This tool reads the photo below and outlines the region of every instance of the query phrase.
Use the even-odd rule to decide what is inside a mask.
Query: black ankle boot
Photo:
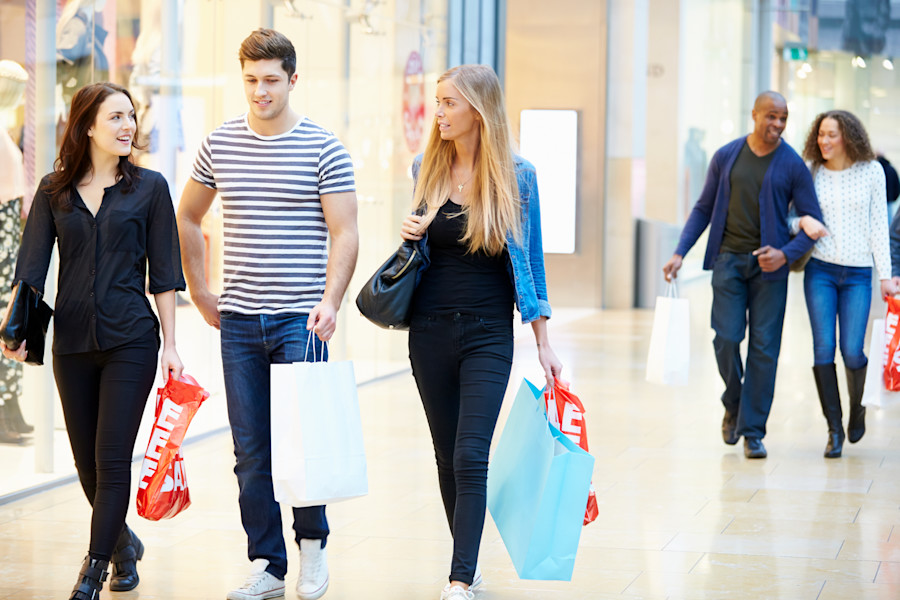
[[[22,434],[29,434],[34,431],[34,427],[25,421],[20,408],[17,397],[6,401],[7,411],[7,416],[10,427],[15,431]]]
[[[106,580],[108,575],[107,571],[109,562],[104,560],[91,558],[89,553],[85,558],[79,574],[79,581],[73,589],[69,600],[99,600],[104,581]]]
[[[137,587],[139,580],[136,564],[142,558],[144,551],[144,545],[126,524],[118,539],[111,561],[113,565],[109,586],[110,591],[130,591]]]
[[[866,409],[862,404],[867,368],[867,364],[857,369],[852,369],[846,368],[849,396],[850,394],[850,413],[848,425],[848,438],[851,443],[855,443],[859,441],[865,433],[865,421]]]
[[[821,406],[828,426],[829,436],[824,454],[825,458],[839,458],[842,453],[842,446],[845,436],[842,424],[842,412],[835,365],[831,364],[813,365],[813,371]]]

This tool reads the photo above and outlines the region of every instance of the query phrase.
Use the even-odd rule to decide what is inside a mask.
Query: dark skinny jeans
[[[409,351],[412,368],[433,439],[441,494],[454,542],[450,580],[471,584],[474,576],[485,517],[487,469],[490,444],[510,375],[513,353],[512,319],[480,316],[461,313],[434,315],[414,315],[410,326]]]
[[[71,354],[54,355],[53,367],[75,463],[81,485],[92,508],[90,554],[95,558],[109,561],[124,524],[130,497],[132,455],[143,411],[157,372],[159,341],[155,330],[151,329],[136,340],[110,350]]]

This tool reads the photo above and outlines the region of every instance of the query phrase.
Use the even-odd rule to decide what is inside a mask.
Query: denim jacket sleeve
[[[548,297],[543,255],[539,196],[535,169],[531,163],[520,157],[516,157],[516,169],[522,215],[522,229],[521,246],[512,235],[508,235],[508,247],[510,258],[511,274],[516,296],[515,301],[524,323],[529,323],[543,317],[549,318],[552,312]]]

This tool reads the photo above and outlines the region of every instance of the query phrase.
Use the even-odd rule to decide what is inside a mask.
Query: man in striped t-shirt
[[[224,123],[204,140],[179,205],[178,216],[184,268],[192,299],[207,322],[221,331],[222,358],[229,418],[234,440],[242,522],[247,534],[252,571],[245,584],[227,595],[228,600],[275,598],[283,594],[287,563],[279,505],[274,499],[271,473],[269,364],[306,361],[308,340],[314,334],[324,342],[335,332],[336,315],[356,263],[358,247],[355,185],[351,159],[337,137],[290,109],[289,96],[297,81],[295,48],[284,35],[269,29],[259,29],[243,41],[239,54],[249,111],[246,115]],[[301,553],[297,593],[302,600],[313,600],[323,595],[329,585],[325,546],[329,531],[324,507],[293,508],[294,528]],[[204,277],[204,243],[200,224],[218,192],[224,213],[224,288],[221,297],[210,292]],[[330,235],[330,252],[325,246]]]

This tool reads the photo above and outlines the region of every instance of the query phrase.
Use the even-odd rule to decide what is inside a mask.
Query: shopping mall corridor
[[[740,445],[724,446],[719,431],[722,412],[708,320],[710,294],[705,277],[681,290],[691,299],[690,384],[685,387],[659,387],[643,381],[653,311],[559,311],[550,328],[552,342],[565,365],[565,375],[585,404],[600,514],[583,532],[572,582],[540,582],[519,580],[490,517],[486,521],[481,560],[486,585],[477,600],[700,599],[883,600],[900,598],[900,526],[900,454],[900,411],[869,411],[867,434],[859,444],[845,444],[843,458],[829,461],[821,457],[827,437],[811,374],[811,342],[799,278],[792,277],[776,397],[765,442],[770,456],[764,460],[745,460]],[[440,500],[429,435],[411,375],[407,373],[361,387],[360,398],[370,475],[370,495],[328,507],[333,532],[328,545],[332,584],[325,600],[436,600],[447,575],[451,544]],[[230,435],[221,433],[186,447],[186,469],[194,505],[174,519],[155,523],[140,519],[130,508],[129,522],[146,544],[139,589],[126,593],[103,592],[102,599],[222,600],[246,575],[245,539],[238,514]],[[78,484],[71,484],[0,506],[0,599],[34,600],[66,598],[86,548],[89,511]],[[531,334],[525,327],[517,332],[516,362],[501,426],[521,377],[539,378]],[[297,575],[296,549],[289,550],[288,599],[292,598]],[[222,401],[214,399],[201,410],[222,410]]]

